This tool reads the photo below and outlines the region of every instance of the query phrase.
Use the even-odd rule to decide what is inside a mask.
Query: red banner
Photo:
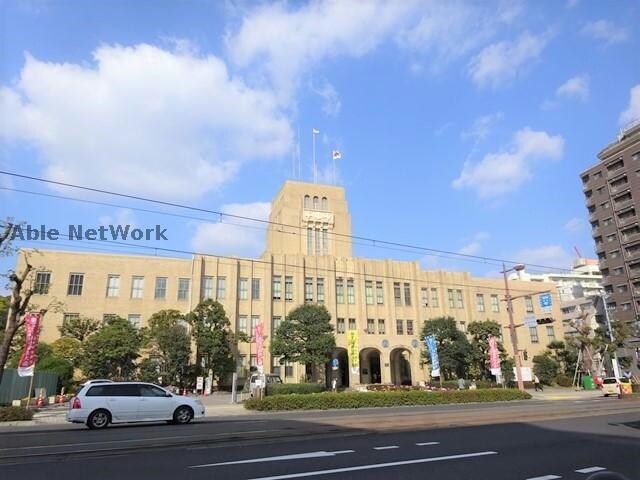
[[[490,369],[500,369],[500,364],[499,353],[496,338],[491,335],[488,340],[489,346],[489,359]]]
[[[18,375],[22,377],[33,376],[37,357],[37,347],[39,338],[41,317],[40,313],[27,313],[24,318],[25,338],[25,346],[18,365]]]
[[[264,344],[263,329],[263,323],[257,323],[254,327],[253,336],[255,340],[256,344],[256,366],[263,366],[263,348]]]

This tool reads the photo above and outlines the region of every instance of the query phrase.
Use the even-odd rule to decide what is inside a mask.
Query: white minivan
[[[69,403],[69,408],[67,412],[67,421],[74,423],[84,423],[91,429],[99,429],[107,427],[111,423],[147,422],[166,421],[179,424],[189,423],[192,419],[204,416],[204,407],[200,401],[184,396],[175,395],[154,384],[137,382],[113,382],[109,383],[86,383]]]

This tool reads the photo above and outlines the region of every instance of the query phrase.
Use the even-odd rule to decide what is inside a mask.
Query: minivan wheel
[[[100,409],[92,412],[88,418],[87,422],[87,426],[91,429],[102,429],[107,427],[111,420],[109,412],[105,410]]]
[[[174,423],[179,424],[188,424],[192,420],[193,416],[193,412],[191,408],[187,406],[181,406],[176,409],[174,413],[173,418]]]

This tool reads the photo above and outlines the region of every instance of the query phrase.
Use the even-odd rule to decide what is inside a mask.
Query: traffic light
[[[528,359],[528,354],[527,350],[524,350],[523,353],[523,358],[526,362]]]
[[[536,321],[537,324],[540,325],[553,323],[555,320],[556,319],[549,317],[545,317],[547,318],[538,318]]]

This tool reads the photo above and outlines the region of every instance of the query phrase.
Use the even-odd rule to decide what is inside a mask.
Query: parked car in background
[[[266,374],[262,375],[266,383],[264,386],[260,381],[261,375],[256,373],[251,375],[249,383],[249,387],[250,393],[253,398],[255,391],[259,388],[265,388],[269,384],[281,384],[283,383],[281,379],[278,375],[274,374]]]
[[[99,429],[107,427],[110,423],[150,422],[165,421],[178,424],[188,424],[192,419],[204,416],[205,409],[201,402],[192,398],[173,394],[154,384],[138,382],[110,382],[86,383],[69,403],[69,408],[67,412],[67,421],[74,423],[84,423],[91,429]]]
[[[605,397],[611,395],[620,395],[622,387],[622,384],[629,385],[629,390],[630,388],[631,382],[629,378],[608,377],[603,379],[602,384],[602,391]]]

